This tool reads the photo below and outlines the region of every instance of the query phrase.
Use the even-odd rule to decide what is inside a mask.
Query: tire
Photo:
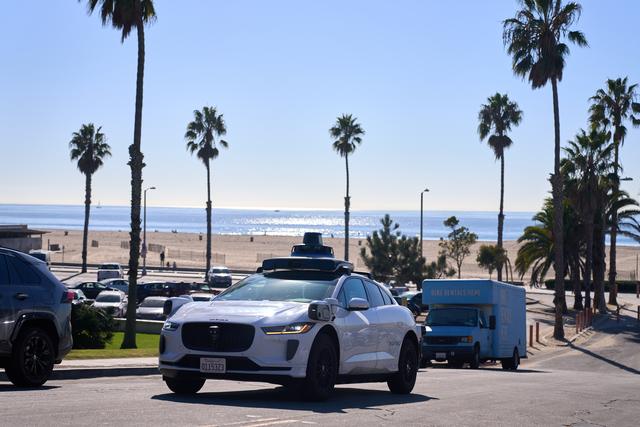
[[[418,368],[418,352],[414,343],[409,339],[405,338],[400,351],[398,365],[399,370],[387,381],[388,386],[391,392],[395,394],[408,394],[413,390],[416,381]]]
[[[420,363],[419,367],[422,369],[427,368],[430,364],[430,360],[424,357],[422,357],[420,361]]]
[[[480,365],[480,350],[479,345],[476,344],[474,347],[472,358],[469,363],[471,369],[478,369]]]
[[[516,347],[511,358],[501,360],[502,369],[505,370],[517,370],[519,366],[520,362],[520,358],[517,347]]]
[[[306,376],[305,380],[301,383],[303,396],[306,400],[319,401],[326,400],[333,392],[337,378],[338,368],[338,359],[337,350],[331,338],[326,333],[321,333],[316,338],[311,348],[307,365]]]
[[[201,378],[176,378],[162,377],[168,387],[173,393],[181,395],[193,395],[197,393],[203,386],[206,380]]]
[[[22,387],[38,387],[42,385],[50,378],[55,360],[55,352],[53,342],[50,336],[43,329],[37,328],[27,328],[21,332],[18,338],[14,344],[13,351],[10,362],[5,368],[7,376],[14,385]]]
[[[447,367],[453,369],[460,369],[463,367],[464,363],[464,362],[457,360],[448,360],[447,363]]]

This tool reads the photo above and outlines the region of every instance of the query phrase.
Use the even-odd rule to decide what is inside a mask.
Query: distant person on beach
[[[177,265],[175,261],[173,263],[173,269],[174,271],[177,270]]]
[[[161,269],[164,264],[165,256],[165,252],[163,251],[165,250],[161,251],[160,256],[160,263]]]

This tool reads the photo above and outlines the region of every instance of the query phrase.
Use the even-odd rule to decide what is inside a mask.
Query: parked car
[[[398,296],[394,296],[394,298],[398,304],[402,304],[402,299],[406,298],[407,304],[407,308],[416,316],[417,316],[428,310],[428,305],[423,303],[422,298],[422,292],[416,291],[409,291],[405,292]]]
[[[122,292],[126,294],[128,294],[129,288],[129,283],[127,280],[123,279],[117,279],[113,278],[115,279],[107,279],[100,282],[100,283],[106,287],[111,288],[111,290],[117,290]]]
[[[40,386],[48,380],[55,364],[59,364],[72,348],[72,339],[70,318],[71,306],[74,296],[48,269],[45,263],[33,257],[10,249],[0,248],[0,366],[4,367],[7,377],[14,385],[28,387]]]
[[[99,293],[105,290],[114,290],[115,288],[109,287],[102,283],[96,282],[83,282],[69,286],[69,290],[78,290],[83,292],[87,299],[95,299]]]
[[[210,286],[208,283],[204,282],[195,282],[191,283],[191,289],[190,293],[206,293],[218,295],[221,291],[220,289],[216,289]]]
[[[215,297],[215,295],[210,293],[193,293],[189,294],[189,296],[193,301],[198,302],[207,302],[212,301]]]
[[[137,291],[136,296],[138,303],[139,303],[146,299],[147,297],[154,296],[160,297],[165,295],[165,282],[156,281],[152,282],[139,283],[137,286]]]
[[[106,279],[115,278],[124,278],[124,273],[121,265],[117,263],[106,263],[99,266],[97,274],[97,280],[102,281]]]
[[[77,305],[84,304],[88,301],[90,302],[85,295],[82,290],[78,289],[71,289],[69,290],[73,293],[74,299],[73,297],[72,305]]]
[[[228,287],[232,285],[232,278],[230,270],[226,267],[222,266],[214,266],[216,267],[211,267],[207,275],[207,280],[208,284],[214,287]]]
[[[51,252],[46,250],[30,250],[28,254],[44,262],[49,267],[51,264]]]
[[[126,316],[127,306],[127,296],[123,292],[116,290],[112,291],[102,291],[96,298],[93,307],[104,310],[115,317],[122,317]]]
[[[178,394],[192,394],[198,392],[207,379],[256,380],[283,384],[310,399],[319,400],[329,398],[336,383],[386,381],[392,393],[409,394],[415,385],[419,359],[420,332],[410,311],[405,307],[398,306],[386,290],[365,276],[354,273],[352,264],[334,258],[304,257],[266,259],[257,273],[249,276],[223,292],[210,302],[192,302],[184,304],[165,323],[161,333],[159,353],[159,368],[169,389]]]
[[[393,286],[389,288],[390,293],[394,296],[398,296],[405,292],[409,291],[409,288],[404,286]]]
[[[181,295],[190,293],[192,289],[192,284],[187,282],[167,282],[164,284],[163,295],[167,297],[173,297]]]
[[[167,297],[155,296],[149,296],[139,305],[136,311],[136,318],[140,319],[153,320],[165,320],[166,316],[163,312],[164,303],[169,299]]]

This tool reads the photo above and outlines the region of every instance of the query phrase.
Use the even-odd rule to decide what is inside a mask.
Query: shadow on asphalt
[[[519,368],[515,371],[509,370],[504,370],[498,365],[482,366],[479,368],[473,370],[469,368],[454,368],[448,367],[445,363],[440,365],[434,365],[428,369],[448,370],[457,371],[459,370],[470,371],[470,372],[475,371],[489,372],[501,374],[517,374],[540,373],[545,374],[550,372],[547,371],[538,370],[532,369],[525,369]]]
[[[51,386],[29,387],[17,387],[11,384],[0,384],[0,393],[5,392],[13,392],[36,391],[46,391],[54,389],[60,388],[60,386]]]
[[[201,393],[191,396],[182,396],[171,393],[153,396],[151,399],[183,403],[245,407],[290,410],[304,410],[319,413],[344,413],[348,409],[373,409],[379,406],[417,403],[439,399],[419,394],[399,395],[384,391],[337,387],[332,397],[324,402],[313,402],[303,401],[283,387],[273,389],[255,390],[248,391]]]

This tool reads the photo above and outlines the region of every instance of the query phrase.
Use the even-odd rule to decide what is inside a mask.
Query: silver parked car
[[[149,296],[143,300],[136,310],[136,318],[140,319],[151,320],[165,320],[166,316],[163,311],[164,304],[168,299],[167,297]]]
[[[103,310],[110,313],[115,317],[123,317],[126,315],[127,301],[127,295],[120,291],[102,291],[96,298],[93,307]]]
[[[217,287],[230,287],[232,284],[232,278],[230,270],[226,267],[222,266],[214,266],[216,267],[211,267],[207,275],[207,281],[210,286]]]

